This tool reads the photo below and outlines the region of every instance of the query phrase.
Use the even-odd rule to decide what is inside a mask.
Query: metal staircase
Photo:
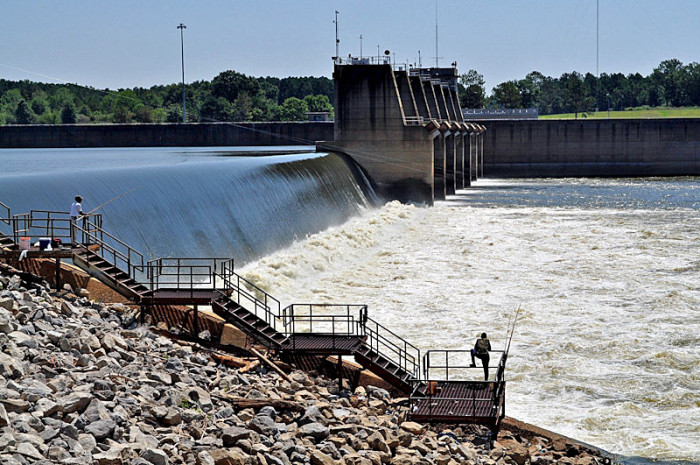
[[[361,366],[373,372],[411,398],[412,416],[425,421],[458,421],[481,422],[496,427],[504,414],[505,390],[504,374],[507,348],[500,359],[494,380],[472,381],[467,378],[455,379],[455,370],[472,369],[449,361],[449,356],[460,351],[427,351],[423,360],[424,366],[421,371],[421,353],[419,349],[368,316],[367,305],[295,304],[281,310],[280,302],[251,282],[234,272],[233,259],[207,258],[159,258],[145,263],[142,254],[101,228],[101,216],[81,219],[80,225],[73,225],[76,243],[59,249],[78,266],[147,310],[162,305],[188,305],[196,314],[199,305],[210,306],[215,314],[280,355],[352,355]],[[9,208],[0,202],[0,223],[12,225],[12,237],[0,232],[0,259],[18,256],[17,238],[39,234],[53,238],[65,238],[72,228],[66,212],[33,211],[28,214],[10,216]],[[430,361],[435,354],[445,358],[443,362]],[[439,380],[431,377],[436,371],[445,373]],[[42,250],[31,250],[35,257],[42,257]],[[193,337],[198,338],[196,322]]]
[[[79,226],[75,226],[77,243],[73,248],[73,263],[134,302],[139,302],[150,290],[147,286],[139,282],[138,277],[145,272],[144,256],[139,252],[103,229],[97,224],[87,219]]]

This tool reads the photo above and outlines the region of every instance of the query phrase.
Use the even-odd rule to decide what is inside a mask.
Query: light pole
[[[361,33],[359,37],[360,41],[360,62],[362,62],[363,48],[363,37]]]
[[[186,123],[186,115],[185,94],[185,84],[184,61],[184,32],[183,32],[186,27],[182,22],[177,27],[181,32],[181,47],[182,69],[182,103],[183,123]]]

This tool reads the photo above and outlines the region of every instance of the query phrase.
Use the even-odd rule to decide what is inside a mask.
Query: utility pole
[[[599,0],[597,0],[596,17],[596,75],[597,79],[596,92],[596,112],[599,108],[598,102],[600,85],[599,62]]]
[[[182,69],[182,103],[183,123],[187,123],[186,115],[185,92],[185,82],[184,59],[184,29],[187,27],[181,22],[177,27],[181,32],[181,47]]]
[[[361,33],[359,37],[360,41],[360,62],[362,61],[363,49],[363,37]]]
[[[336,48],[336,52],[335,56],[337,61],[339,58],[339,42],[340,42],[338,34],[338,17],[339,11],[335,10],[335,21],[334,19],[335,27],[335,36]]]

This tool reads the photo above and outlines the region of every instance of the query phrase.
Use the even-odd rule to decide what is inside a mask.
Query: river
[[[507,414],[622,455],[669,460],[700,461],[700,262],[698,231],[700,224],[700,180],[693,179],[525,180],[484,180],[429,209],[392,202],[379,209],[368,210],[342,225],[316,234],[247,266],[245,270],[285,303],[300,302],[367,303],[371,315],[423,349],[435,348],[470,349],[479,333],[486,330],[495,348],[502,348],[510,316],[521,307],[507,368]]]
[[[335,155],[309,153],[274,157],[240,157],[239,149],[164,149],[0,150],[0,199],[16,212],[46,208],[66,210],[74,194],[83,193],[86,211],[126,191],[131,193],[104,207],[105,227],[150,256],[235,256],[244,273],[286,304],[302,302],[367,303],[371,316],[421,348],[470,349],[479,333],[486,330],[495,349],[503,347],[509,317],[521,306],[506,373],[508,415],[629,457],[700,462],[700,239],[700,180],[696,178],[638,179],[483,180],[430,208],[393,202],[373,208],[365,181]]]

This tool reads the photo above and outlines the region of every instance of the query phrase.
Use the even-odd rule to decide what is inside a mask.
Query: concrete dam
[[[488,129],[484,142],[484,177],[637,177],[660,176],[700,176],[700,119],[682,118],[667,119],[551,120],[499,120],[481,121]]]
[[[483,162],[483,142],[484,126],[464,122],[457,94],[457,68],[415,68],[395,67],[388,63],[370,64],[365,60],[351,58],[345,63],[337,60],[334,67],[335,107],[334,140],[317,143],[317,150],[345,154],[354,160],[365,172],[378,193],[385,198],[431,203],[467,186],[477,177]]]

